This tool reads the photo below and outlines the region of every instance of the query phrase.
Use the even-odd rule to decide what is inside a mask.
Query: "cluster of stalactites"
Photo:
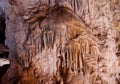
[[[82,74],[84,76],[88,76],[88,80],[90,80],[91,84],[93,84],[94,83],[97,76],[97,73],[98,65],[97,65],[99,53],[98,48],[96,44],[93,40],[88,37],[80,35],[80,36],[77,37],[77,38],[70,40],[66,46],[65,51],[65,55],[63,57],[62,67],[65,72],[64,74],[67,73],[69,74],[74,73],[75,75],[75,76],[79,74]]]
[[[56,75],[57,80],[55,81],[59,81],[63,80],[68,81],[66,78],[65,80],[63,76],[60,75],[62,74],[68,78],[70,77],[66,76],[72,73],[73,73],[75,77],[76,75],[81,74],[84,76],[88,75],[87,76],[88,80],[90,79],[92,84],[94,82],[97,76],[97,68],[98,52],[98,48],[96,43],[90,36],[86,31],[86,27],[84,24],[75,13],[68,8],[64,7],[59,7],[61,8],[53,10],[41,21],[43,22],[37,22],[33,24],[31,24],[27,31],[27,34],[26,39],[24,43],[24,47],[25,51],[24,52],[22,51],[20,52],[26,53],[24,57],[20,57],[23,64],[24,62],[27,63],[22,65],[22,66],[29,67],[29,64],[33,62],[33,64],[36,64],[35,67],[42,67],[38,64],[44,59],[41,59],[41,56],[47,58],[52,53],[47,54],[48,56],[45,56],[47,55],[42,53],[47,52],[45,53],[49,52],[49,50],[53,51],[55,53],[53,57],[56,57],[58,61],[54,61],[58,63],[56,63],[57,70]],[[43,74],[38,74],[36,72],[37,76],[38,77],[39,77]],[[38,80],[39,81],[45,81],[38,78]],[[38,68],[38,73],[39,73],[39,69]],[[36,59],[35,60],[35,61],[32,60]],[[48,77],[46,78],[45,76],[46,80]]]

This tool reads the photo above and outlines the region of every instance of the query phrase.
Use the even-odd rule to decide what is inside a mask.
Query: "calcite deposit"
[[[1,3],[4,9],[6,17],[6,27],[5,34],[6,38],[5,43],[9,50],[9,54],[10,66],[6,73],[1,80],[3,84],[119,84],[120,82],[120,56],[120,36],[119,38],[120,32],[120,0],[2,0]]]

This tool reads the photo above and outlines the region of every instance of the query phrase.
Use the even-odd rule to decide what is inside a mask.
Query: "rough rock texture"
[[[2,79],[4,84],[63,84],[119,84],[119,75],[120,71],[119,69],[120,65],[119,61],[120,61],[119,55],[120,49],[119,50],[120,45],[119,41],[120,41],[119,35],[120,29],[120,0],[67,0],[64,2],[66,0],[3,0],[3,2],[6,14],[6,38],[5,44],[9,47],[10,51],[9,57],[11,64],[9,69]]]

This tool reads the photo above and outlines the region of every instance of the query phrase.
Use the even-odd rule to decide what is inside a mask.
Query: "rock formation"
[[[120,42],[119,44],[120,38],[119,39],[120,31],[120,0],[2,0],[3,7],[5,11],[6,17],[6,28],[5,32],[6,38],[5,43],[9,49],[9,59],[11,64],[6,74],[3,76],[2,81],[3,84],[120,84],[119,72],[120,74],[120,62],[119,64],[120,58],[119,59],[120,51]]]

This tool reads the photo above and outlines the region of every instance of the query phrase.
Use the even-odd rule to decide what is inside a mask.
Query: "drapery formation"
[[[4,6],[6,13],[6,44],[10,50],[9,58],[11,63],[10,67],[7,72],[2,79],[6,84],[11,83],[26,84],[30,83],[31,84],[42,84],[46,83],[53,84],[67,84],[65,83],[72,84],[117,84],[119,79],[119,71],[118,58],[120,58],[116,56],[117,51],[116,44],[120,44],[115,40],[119,41],[119,37],[116,37],[119,32],[119,19],[120,19],[119,15],[119,11],[120,1],[118,0],[87,0],[23,0],[25,1],[17,0],[3,0]],[[5,78],[8,81],[4,81]]]

